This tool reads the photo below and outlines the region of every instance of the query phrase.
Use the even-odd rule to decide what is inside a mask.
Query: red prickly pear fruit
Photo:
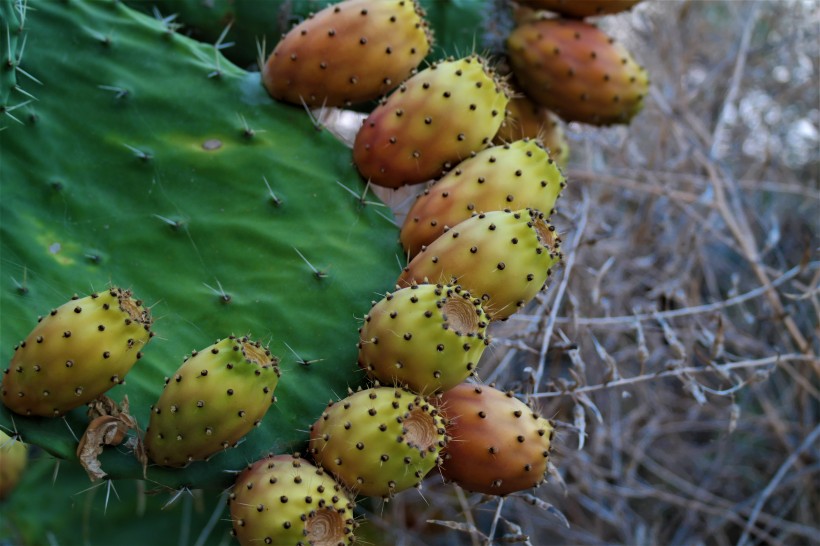
[[[28,446],[17,439],[8,435],[0,429],[0,501],[6,499],[12,492],[18,484],[27,465],[28,457]]]
[[[440,462],[439,455],[447,440],[443,421],[436,408],[422,396],[400,388],[374,387],[356,392],[335,403],[331,402],[321,416],[310,428],[310,450],[316,462],[332,474],[350,490],[362,495],[388,498],[401,491],[413,487],[419,487],[424,476]]]
[[[352,497],[328,474],[297,455],[276,455],[254,462],[238,476],[228,500],[233,527],[231,532],[242,546],[277,545],[313,545],[344,546],[355,542],[353,531],[357,525],[353,513],[355,504]]]
[[[463,161],[419,195],[409,211],[401,228],[400,241],[410,257],[414,256],[425,246],[430,244],[447,230],[478,213],[514,208],[518,209],[527,208],[537,209],[551,216],[554,205],[566,183],[564,176],[541,144],[535,140],[522,140],[486,149]]]
[[[259,424],[275,399],[273,393],[278,383],[280,372],[277,358],[258,342],[253,342],[247,337],[238,338],[230,336],[187,358],[172,378],[167,378],[164,389],[157,403],[153,406],[149,425],[145,434],[145,444],[148,457],[161,466],[182,467],[196,460],[204,460],[219,452],[232,446]]]
[[[567,166],[570,154],[570,147],[565,135],[560,118],[548,109],[535,103],[524,95],[512,97],[508,104],[506,117],[494,141],[497,145],[530,138],[540,140],[558,166],[563,169]]]
[[[470,491],[501,496],[539,486],[545,480],[554,429],[550,421],[536,414],[531,408],[508,392],[504,393],[490,386],[463,383],[437,397],[438,402],[448,421],[447,430],[452,439],[444,450],[444,461],[441,471],[444,478]]]
[[[346,106],[379,98],[408,78],[427,54],[431,46],[431,36],[422,10],[414,0],[347,0],[321,10],[295,27],[284,36],[267,60],[262,72],[263,84],[273,98],[308,107],[333,106]]]
[[[473,152],[488,147],[501,125],[508,100],[506,84],[500,80],[481,57],[473,55],[464,58],[439,62],[409,78],[366,118],[356,136],[353,149],[353,159],[361,175],[375,185],[393,188],[420,183],[438,177]]]
[[[649,82],[646,70],[637,63],[626,48],[592,24],[580,20],[558,19],[540,19],[521,24],[510,33],[507,40],[508,57],[517,82],[531,100],[553,111],[566,121],[575,121],[595,125],[627,124],[642,109],[644,98],[648,92]]]
[[[49,417],[62,415],[93,400],[111,388],[123,382],[126,375],[142,355],[141,350],[154,334],[150,330],[152,322],[149,310],[127,290],[113,287],[106,291],[81,298],[77,296],[40,319],[36,327],[15,349],[9,368],[5,370],[0,391],[3,403],[17,414]]]
[[[403,287],[426,282],[457,283],[484,302],[484,309],[493,321],[505,319],[529,302],[545,285],[551,270],[562,258],[559,249],[560,241],[552,226],[547,223],[542,212],[524,209],[516,211],[505,210],[482,213],[469,218],[447,231],[416,255],[405,268],[396,285]]]
[[[565,17],[576,18],[582,18],[607,15],[627,11],[642,0],[517,0],[519,5],[538,10],[547,10]]]
[[[473,374],[484,349],[489,343],[486,330],[489,320],[483,310],[480,300],[473,297],[459,286],[428,285],[416,285],[389,293],[372,307],[365,317],[360,333],[358,360],[360,366],[373,378],[386,385],[399,385],[423,395],[447,390]]]

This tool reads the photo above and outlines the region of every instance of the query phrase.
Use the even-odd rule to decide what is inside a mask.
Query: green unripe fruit
[[[277,455],[256,461],[238,476],[228,502],[233,526],[232,533],[242,546],[277,545],[283,546],[312,545],[344,546],[355,542],[353,531],[357,525],[353,516],[354,502],[351,496],[327,473],[295,455]]]
[[[437,409],[421,396],[399,388],[375,387],[359,391],[335,403],[331,403],[310,429],[310,450],[317,463],[330,472],[349,489],[361,495],[389,498],[396,493],[420,484],[425,475],[440,462],[439,453],[446,444],[444,423]]]
[[[489,342],[486,331],[489,320],[483,310],[480,300],[472,297],[458,286],[427,285],[416,285],[389,293],[373,306],[366,316],[360,334],[358,363],[369,375],[385,385],[399,385],[421,394],[431,394],[449,389],[473,374],[480,358]]]
[[[28,455],[28,446],[17,439],[10,436],[0,429],[0,502],[8,497],[17,485],[27,465]]]
[[[536,140],[520,140],[488,148],[463,161],[419,196],[410,209],[403,224],[400,237],[402,244],[411,258],[425,246],[429,245],[446,231],[475,214],[512,208],[519,209],[525,208],[536,209],[550,216],[561,192],[566,184],[565,178],[544,147]]]
[[[445,283],[456,282],[476,297],[480,297],[491,320],[505,319],[528,303],[545,285],[552,268],[560,261],[559,238],[540,212],[532,210],[504,210],[475,215],[447,231],[413,258],[398,279],[397,285],[405,287],[417,283],[438,282]]]
[[[141,351],[152,336],[150,311],[127,290],[113,287],[107,291],[82,298],[76,297],[42,317],[29,335],[16,348],[8,369],[4,373],[1,392],[3,404],[20,415],[58,416],[92,401],[111,388],[123,382],[126,375],[142,355]]]
[[[145,444],[148,456],[156,463],[163,466],[180,467],[196,460],[203,460],[230,447],[258,425],[275,399],[273,393],[279,379],[278,359],[257,342],[252,342],[248,337],[238,338],[230,336],[199,352],[194,352],[167,382],[158,402],[152,408],[151,419],[145,435]]]

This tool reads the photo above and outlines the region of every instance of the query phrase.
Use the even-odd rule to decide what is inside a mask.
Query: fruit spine
[[[417,285],[390,293],[374,305],[365,317],[360,333],[358,363],[371,377],[386,385],[399,385],[421,394],[428,394],[449,389],[473,374],[484,349],[490,343],[485,331],[489,322],[479,299],[473,297],[459,286]]]
[[[566,184],[564,177],[541,143],[535,140],[521,140],[489,148],[462,162],[420,195],[410,209],[402,226],[400,237],[401,242],[410,257],[414,256],[425,246],[431,243],[448,229],[478,213],[514,208],[518,209],[527,208],[537,209],[551,216],[556,201]]]
[[[3,404],[18,414],[40,416],[58,416],[93,400],[111,388],[123,382],[126,375],[141,357],[143,348],[153,335],[150,329],[152,322],[149,310],[138,299],[134,299],[130,290],[113,287],[104,292],[92,294],[83,298],[76,296],[44,317],[39,317],[37,327],[16,347],[9,366],[4,373],[1,391]]]
[[[412,0],[347,0],[321,10],[289,31],[278,44],[268,59],[262,71],[263,83],[274,99],[311,107],[328,106],[346,106],[379,98],[408,78],[427,54],[431,45],[431,36],[421,8]]]
[[[456,282],[484,302],[484,308],[492,320],[505,319],[529,302],[545,285],[551,270],[561,259],[559,248],[560,240],[556,235],[553,227],[546,222],[543,213],[535,210],[503,210],[479,214],[464,221],[447,231],[413,258],[399,277],[397,284],[402,287],[425,282]]]
[[[246,337],[239,338],[232,336],[222,340],[199,352],[194,351],[171,378],[167,378],[165,387],[157,403],[153,406],[149,425],[145,434],[145,445],[148,456],[159,465],[175,467],[185,466],[192,461],[206,459],[222,450],[229,448],[259,424],[275,399],[273,393],[279,378],[278,359],[266,348]]]
[[[646,70],[637,63],[626,48],[592,24],[579,20],[545,18],[522,23],[511,32],[507,40],[507,51],[512,70],[518,83],[530,99],[554,111],[565,121],[576,121],[596,125],[627,123],[642,109],[644,96],[648,93],[649,80]]]
[[[513,396],[511,392],[504,393],[490,386],[463,383],[439,396],[438,403],[448,420],[447,430],[452,439],[445,449],[442,474],[445,479],[456,483],[467,490],[494,495],[505,495],[540,485],[544,480],[548,465],[550,448],[554,430],[551,422],[535,413],[530,407]]]
[[[502,123],[508,99],[506,86],[489,68],[486,61],[479,56],[473,55],[464,58],[439,62],[409,78],[366,118],[356,136],[353,149],[353,159],[362,176],[374,184],[394,188],[409,184],[417,184],[439,176],[472,153],[489,145]]]
[[[330,472],[351,490],[362,495],[388,498],[403,490],[419,485],[424,476],[440,462],[439,452],[446,444],[445,424],[437,409],[423,397],[402,388],[377,387],[358,391],[335,403],[330,403],[322,415],[310,428],[310,450],[317,463]]]
[[[328,474],[296,455],[277,455],[262,459],[250,465],[238,476],[228,501],[233,528],[232,533],[242,546],[256,546],[262,544],[283,545],[346,545],[355,542],[353,531],[357,525],[354,519],[354,501],[342,487]]]

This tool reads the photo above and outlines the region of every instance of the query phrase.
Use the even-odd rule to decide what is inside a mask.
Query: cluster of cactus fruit
[[[344,0],[312,15],[285,34],[261,68],[259,84],[285,110],[300,113],[299,108],[348,107],[379,100],[357,132],[350,159],[362,181],[387,188],[424,185],[401,227],[399,240],[408,262],[389,289],[365,314],[359,332],[357,363],[371,383],[330,402],[310,426],[306,457],[274,447],[238,475],[229,498],[233,533],[242,544],[348,544],[355,541],[355,496],[389,497],[420,484],[433,471],[471,491],[501,496],[541,485],[547,470],[554,426],[523,401],[477,380],[481,356],[491,343],[488,327],[523,309],[548,283],[549,276],[561,260],[560,237],[550,220],[566,182],[560,167],[566,164],[568,149],[557,118],[596,124],[626,123],[638,112],[648,83],[645,73],[624,49],[581,18],[625,10],[637,1],[521,1],[519,23],[506,41],[511,74],[501,75],[480,55],[440,59],[419,71],[420,62],[430,53],[434,38],[422,7],[415,0]],[[154,335],[151,311],[127,289],[113,287],[81,299],[76,297],[44,317],[16,348],[2,383],[2,404],[20,416],[57,417],[90,403],[122,383]],[[191,355],[165,381],[165,388],[152,405],[143,444],[133,448],[141,463],[181,470],[233,448],[266,417],[282,374],[280,358],[249,336],[229,336]],[[182,221],[160,216],[172,229],[185,231],[200,262],[206,263]],[[205,140],[195,154],[220,150],[227,138]],[[144,164],[154,161],[152,152],[126,144]],[[262,104],[257,93],[251,99],[239,72],[237,85],[248,103]],[[137,100],[126,87],[100,86],[117,91],[116,100]],[[277,290],[306,293],[291,283],[272,287]],[[275,208],[283,204],[262,176]],[[390,259],[380,240],[370,251]],[[4,101],[16,88],[14,82],[4,86]],[[318,282],[326,275],[307,262]],[[244,139],[254,138],[254,131],[245,124]],[[310,360],[301,358],[299,369],[309,369]],[[102,47],[110,47],[110,38],[101,35]],[[223,304],[232,301],[220,288]],[[232,209],[240,222],[242,207]],[[226,155],[238,146],[228,142]]]

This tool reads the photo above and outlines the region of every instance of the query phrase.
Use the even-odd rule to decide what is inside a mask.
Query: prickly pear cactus
[[[566,179],[539,140],[518,140],[513,142],[488,148],[463,161],[422,193],[412,205],[402,226],[400,239],[409,257],[413,257],[425,246],[429,245],[446,231],[475,214],[511,208],[536,208],[551,217],[556,201],[566,184]]]
[[[260,544],[289,545],[346,545],[355,542],[354,530],[357,525],[353,512],[355,503],[351,495],[328,474],[296,455],[276,455],[256,461],[238,476],[229,498],[230,513],[233,527],[232,534],[242,546],[254,546]]]
[[[360,329],[359,354],[359,365],[373,378],[386,385],[398,385],[418,393],[426,395],[450,389],[475,373],[479,360],[490,340],[486,333],[489,320],[482,307],[481,300],[472,296],[457,285],[420,284],[388,293],[369,310]]]
[[[272,450],[289,451],[307,440],[305,432],[329,398],[361,380],[356,361],[356,311],[396,279],[397,230],[384,211],[350,195],[364,191],[347,150],[326,131],[317,130],[304,111],[271,101],[256,73],[247,73],[227,61],[215,48],[180,36],[168,21],[149,18],[116,1],[72,2],[32,0],[24,2],[26,45],[20,67],[38,81],[27,87],[37,99],[17,109],[0,138],[2,181],[0,248],[3,259],[0,342],[7,363],[13,347],[29,333],[37,318],[76,293],[98,292],[114,284],[134,290],[151,310],[156,335],[124,382],[107,393],[115,402],[129,396],[131,414],[144,430],[163,383],[190,351],[231,333],[240,336],[250,332],[282,359],[277,404],[237,448],[179,470],[148,466],[147,479],[165,486],[226,487],[232,478],[225,470],[238,469]],[[57,419],[14,417],[0,406],[0,423],[60,458],[74,459],[77,440],[89,422],[80,407]],[[101,466],[110,478],[142,478],[144,469],[133,455],[108,448],[102,453]],[[4,0],[2,14],[9,13],[11,1]]]
[[[346,106],[380,98],[413,74],[419,64],[429,51],[431,38],[423,13],[414,0],[397,0],[374,2],[370,0],[346,0],[321,11],[290,30],[279,42],[267,60],[262,72],[264,85],[274,98],[295,104],[312,107],[327,106]]]
[[[480,297],[491,320],[503,320],[521,309],[545,287],[553,267],[559,264],[561,259],[560,240],[553,226],[547,223],[543,213],[532,209],[513,211],[506,209],[482,213],[465,220],[443,234],[414,257],[404,269],[397,282],[400,287],[411,286],[415,283],[440,283],[457,282],[474,296]]]
[[[32,99],[30,93],[26,91],[22,81],[29,78],[28,83],[34,85],[31,75],[22,70],[20,66],[25,40],[25,11],[19,3],[6,0],[0,3],[0,48],[0,106],[0,131],[14,121],[19,122],[13,112]]]
[[[340,0],[126,0],[126,3],[149,14],[159,13],[164,17],[173,18],[173,23],[181,27],[181,31],[190,34],[193,38],[210,43],[220,42],[226,46],[222,50],[226,57],[243,68],[258,62],[260,48],[264,44],[265,54],[269,53],[284,34],[311,15]],[[427,58],[431,61],[439,59],[442,55],[486,50],[490,37],[485,29],[497,27],[499,13],[492,9],[494,0],[418,0],[426,15],[426,19],[434,30],[437,47]]]
[[[59,416],[74,408],[87,404],[114,386],[124,381],[126,375],[142,356],[145,346],[152,337],[150,314],[141,301],[133,298],[130,291],[113,287],[106,291],[81,298],[76,296],[40,319],[32,332],[15,349],[10,365],[4,370],[0,398],[6,407],[21,415],[33,415],[46,417]]]
[[[445,448],[442,476],[468,490],[491,495],[505,495],[539,486],[545,480],[554,430],[552,423],[539,415],[510,392],[503,392],[491,386],[463,383],[441,395],[436,401],[448,420],[447,431],[455,440]]]
[[[331,403],[311,427],[310,451],[315,461],[332,474],[351,491],[361,495],[388,497],[412,487],[420,487],[422,479],[441,462],[439,453],[446,444],[445,424],[435,406],[422,396],[404,389],[377,386],[356,392],[341,400]]]
[[[232,336],[215,343],[204,350],[192,354],[168,380],[157,404],[153,405],[150,422],[145,435],[146,454],[156,463],[165,466],[185,466],[194,460],[207,459],[225,449],[232,447],[254,427],[260,425],[264,416],[275,399],[274,391],[279,379],[278,359],[257,341]]]

